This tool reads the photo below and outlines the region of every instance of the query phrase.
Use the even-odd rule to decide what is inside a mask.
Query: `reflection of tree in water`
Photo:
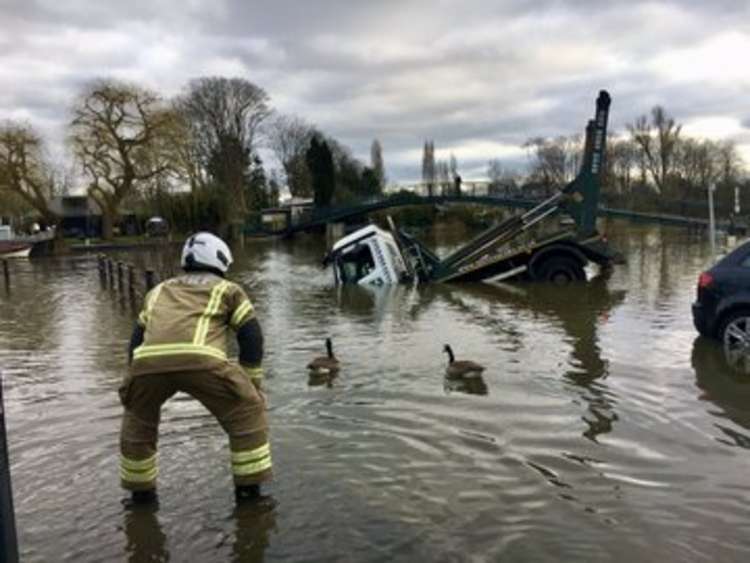
[[[717,342],[699,337],[694,341],[691,359],[696,378],[696,385],[702,392],[698,399],[708,401],[722,412],[708,411],[712,416],[719,419],[728,419],[746,430],[750,430],[750,377],[736,374],[729,365],[725,357],[723,347]],[[721,421],[716,421],[715,426],[727,437],[718,441],[750,450],[750,436],[737,431]]]
[[[571,354],[575,367],[565,372],[565,377],[586,391],[580,396],[588,403],[588,413],[583,418],[589,428],[583,432],[584,436],[594,441],[599,434],[611,432],[613,423],[618,419],[613,407],[613,403],[606,390],[597,380],[606,377],[608,370],[608,362],[602,359],[597,328],[601,318],[609,315],[612,308],[622,302],[625,291],[612,293],[607,290],[605,280],[597,280],[584,290],[576,290],[575,295],[567,296],[569,301],[559,301],[551,305],[550,310],[556,314],[567,334],[571,337],[572,349]]]
[[[128,560],[133,563],[139,563],[145,561],[169,561],[170,555],[166,548],[166,537],[156,516],[157,510],[155,506],[137,506],[124,512],[124,528],[127,540],[126,549]]]
[[[559,323],[569,337],[572,346],[571,357],[573,367],[564,374],[569,381],[582,388],[581,398],[587,403],[588,412],[583,419],[589,427],[582,435],[595,441],[597,435],[611,431],[613,422],[617,419],[612,400],[598,381],[607,375],[608,363],[602,359],[597,332],[598,322],[609,315],[613,309],[624,300],[625,290],[611,291],[607,288],[606,278],[600,276],[585,284],[575,284],[570,287],[558,287],[547,284],[514,285],[508,290],[485,284],[461,286],[461,290],[486,296],[515,308],[532,311]],[[456,291],[449,296],[452,302],[465,311],[484,327],[498,326],[506,336],[510,329],[500,321],[463,303],[460,292]],[[518,338],[522,340],[526,331],[518,330]]]

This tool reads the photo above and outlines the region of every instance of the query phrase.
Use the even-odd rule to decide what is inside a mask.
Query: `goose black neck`
[[[449,357],[449,363],[453,363],[455,359],[454,356],[452,349],[449,345],[446,345],[445,347],[445,351],[446,351]]]
[[[326,340],[326,344],[327,354],[329,358],[333,358],[332,342],[330,338],[327,339]]]

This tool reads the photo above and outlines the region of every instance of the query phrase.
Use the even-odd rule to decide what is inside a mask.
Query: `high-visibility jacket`
[[[243,289],[237,284],[210,273],[202,272],[191,272],[165,281],[157,285],[146,296],[136,324],[142,329],[142,340],[132,351],[131,374],[136,375],[180,371],[220,369],[228,360],[226,342],[227,333],[230,328],[242,334],[242,328],[254,320],[254,308]],[[258,357],[256,362],[243,364],[247,374],[254,379],[262,376]],[[240,338],[240,360],[243,363],[242,340]]]

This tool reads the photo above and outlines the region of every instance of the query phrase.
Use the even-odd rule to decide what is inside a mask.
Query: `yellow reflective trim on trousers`
[[[272,465],[270,455],[257,462],[253,463],[247,463],[239,465],[233,465],[232,471],[235,476],[243,476],[260,473],[269,469],[271,469]]]
[[[137,483],[144,483],[153,481],[157,478],[158,474],[158,468],[154,468],[146,472],[133,472],[123,469],[120,470],[120,475],[121,479],[128,482]]]
[[[168,356],[184,354],[190,354],[210,356],[222,360],[227,360],[226,354],[223,351],[213,347],[207,346],[201,346],[189,343],[176,343],[172,344],[142,345],[135,349],[133,355],[134,360],[152,357]]]
[[[209,301],[203,314],[197,324],[193,340],[193,344],[198,345],[204,345],[210,322],[211,317],[217,313],[220,305],[223,294],[229,286],[229,282],[222,281],[213,288]]]
[[[254,367],[256,368],[242,366],[243,371],[249,378],[254,379],[260,379],[264,377],[264,372],[262,367]]]
[[[230,324],[235,327],[239,327],[245,320],[251,316],[253,309],[252,304],[246,299],[236,310],[231,319]]]
[[[239,464],[251,461],[255,461],[263,456],[270,454],[270,444],[266,443],[258,448],[251,450],[233,451],[231,455],[233,464]]]
[[[148,458],[140,460],[136,460],[120,455],[120,464],[123,469],[128,470],[137,471],[135,472],[151,469],[157,465],[157,453]]]

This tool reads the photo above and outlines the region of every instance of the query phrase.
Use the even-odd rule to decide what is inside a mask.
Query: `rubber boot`
[[[156,503],[159,500],[155,489],[149,489],[147,490],[136,490],[131,492],[131,497],[122,501],[123,505],[128,508],[136,506],[144,506]]]
[[[238,486],[235,487],[235,495],[237,502],[251,502],[259,500],[261,498],[260,489],[260,485],[257,484]]]

